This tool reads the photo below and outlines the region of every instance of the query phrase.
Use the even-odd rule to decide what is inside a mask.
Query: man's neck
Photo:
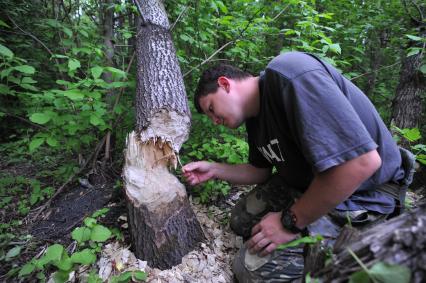
[[[260,104],[259,80],[259,76],[255,77],[251,77],[246,79],[241,87],[245,88],[244,94],[245,93],[243,108],[246,118],[245,116],[246,119],[257,116],[259,112]]]

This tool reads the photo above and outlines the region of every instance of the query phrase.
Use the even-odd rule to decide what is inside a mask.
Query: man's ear
[[[227,77],[223,76],[219,76],[221,77],[218,77],[218,84],[219,86],[224,88],[226,92],[229,92],[230,88],[230,81]]]

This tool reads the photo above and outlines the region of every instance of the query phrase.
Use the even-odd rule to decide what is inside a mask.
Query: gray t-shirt
[[[401,164],[401,158],[397,145],[373,105],[360,89],[340,74],[335,68],[312,55],[298,52],[291,52],[280,55],[271,61],[260,78],[260,112],[257,116],[246,121],[250,149],[249,162],[257,167],[276,167],[279,173],[289,185],[304,191],[312,181],[314,172],[321,172],[355,158],[376,148],[382,160],[382,166],[371,178],[365,181],[349,199],[338,205],[337,209],[346,210],[354,210],[365,209],[382,213],[391,213],[394,209],[395,203],[391,197],[375,191],[377,185],[388,182],[397,182],[405,176]]]

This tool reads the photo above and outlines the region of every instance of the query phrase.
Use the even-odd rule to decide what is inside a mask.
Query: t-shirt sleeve
[[[327,72],[320,70],[313,70],[305,73],[293,79],[289,87],[288,95],[284,95],[285,104],[288,111],[287,115],[292,115],[289,120],[295,125],[290,125],[295,132],[295,141],[308,162],[311,164],[316,171],[321,172],[331,167],[338,165],[355,158],[376,148],[377,146],[354,109],[346,97]]]

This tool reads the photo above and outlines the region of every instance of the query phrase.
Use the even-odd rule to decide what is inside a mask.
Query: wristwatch
[[[297,227],[296,226],[297,218],[295,214],[289,209],[287,209],[282,212],[281,221],[283,227],[287,230],[295,234],[301,233],[305,230],[304,229],[300,229]]]

